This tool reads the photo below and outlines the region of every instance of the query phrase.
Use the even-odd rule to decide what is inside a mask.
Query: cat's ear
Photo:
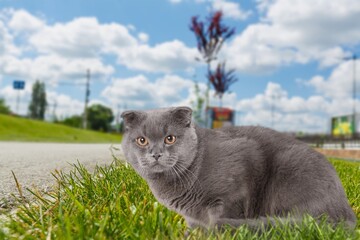
[[[126,111],[121,114],[121,116],[124,120],[124,122],[126,129],[135,127],[139,125],[146,117],[146,113],[145,112],[137,111],[133,111],[129,110],[131,111]]]
[[[190,127],[191,123],[192,113],[192,109],[188,107],[177,107],[171,111],[172,116],[175,121],[180,124],[186,127]]]

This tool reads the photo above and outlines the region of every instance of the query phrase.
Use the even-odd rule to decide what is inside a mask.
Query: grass
[[[21,203],[19,208],[6,215],[0,223],[0,238],[11,239],[184,239],[184,234],[186,230],[186,225],[182,217],[160,205],[153,196],[146,184],[128,165],[116,160],[112,165],[105,167],[97,167],[94,173],[89,173],[84,167],[79,164],[74,165],[73,171],[68,174],[58,172],[53,175],[57,178],[57,186],[54,191],[43,195],[31,189],[37,200],[31,203],[18,199]],[[244,227],[239,228],[233,236],[229,229],[224,232],[205,233],[198,229],[191,231],[187,239],[337,239],[360,239],[360,228],[359,223],[355,232],[349,232],[340,227],[334,229],[325,223],[317,223],[309,217],[304,220],[303,224],[295,227],[286,226],[280,227],[274,227],[261,234],[257,234]],[[360,164],[336,160],[331,160],[338,172],[353,208],[360,220]]]
[[[59,124],[55,124],[46,122],[27,119],[21,118],[0,114],[0,141],[20,141],[43,142],[76,142],[80,143],[121,142],[121,135],[110,134],[98,132],[87,130],[78,129],[66,126]]]

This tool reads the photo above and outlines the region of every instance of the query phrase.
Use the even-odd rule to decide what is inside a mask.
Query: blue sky
[[[327,132],[331,116],[352,113],[352,95],[353,61],[341,60],[355,53],[360,54],[360,30],[356,23],[360,21],[360,5],[357,0],[262,0],[245,1],[225,0],[109,0],[48,1],[44,0],[22,1],[18,0],[0,0],[0,95],[15,112],[17,92],[11,88],[13,79],[24,79],[28,87],[20,93],[20,114],[26,114],[31,92],[31,85],[37,78],[46,83],[49,105],[47,116],[51,118],[54,111],[60,119],[83,111],[85,71],[88,67],[92,73],[90,102],[106,104],[117,114],[125,108],[145,109],[178,105],[190,105],[194,98],[193,81],[198,81],[201,88],[205,89],[206,80],[204,75],[206,66],[194,60],[198,55],[195,38],[189,27],[191,16],[199,16],[202,20],[212,11],[221,9],[224,13],[224,21],[227,25],[235,27],[236,33],[224,46],[220,54],[220,59],[226,59],[228,67],[236,69],[238,80],[224,97],[224,105],[237,110],[237,124],[271,126],[271,108],[274,109],[274,128],[283,131]],[[212,104],[217,106],[218,100],[212,96]],[[360,64],[356,71],[360,81]]]

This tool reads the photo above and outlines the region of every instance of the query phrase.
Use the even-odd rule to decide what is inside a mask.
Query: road
[[[23,189],[34,186],[40,190],[45,190],[54,184],[55,180],[51,174],[55,169],[67,171],[71,168],[70,163],[75,163],[78,161],[91,171],[97,165],[103,165],[110,164],[113,159],[110,149],[112,144],[79,144],[57,143],[31,143],[9,142],[0,142],[0,207],[6,207],[7,201],[11,193],[17,193],[15,182],[11,172],[14,172]],[[114,150],[114,155],[121,158],[121,152]],[[120,149],[120,144],[116,144],[112,146]],[[28,191],[24,190],[25,194]]]

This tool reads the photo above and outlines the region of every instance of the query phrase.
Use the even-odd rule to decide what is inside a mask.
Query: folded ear
[[[182,125],[186,127],[190,127],[192,115],[192,109],[188,107],[183,107],[177,107],[171,111],[172,116],[175,122]]]
[[[134,111],[130,110],[122,113],[121,116],[124,120],[125,126],[126,129],[131,128],[133,128],[139,125],[146,117],[146,113],[144,112],[138,111]]]

